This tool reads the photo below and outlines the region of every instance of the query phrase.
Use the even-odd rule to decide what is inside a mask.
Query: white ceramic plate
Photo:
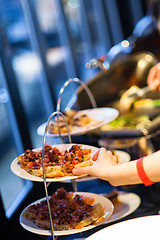
[[[134,240],[143,240],[141,239],[149,240],[153,239],[155,240],[159,240],[160,238],[160,232],[159,228],[160,220],[160,215],[153,215],[149,216],[146,216],[132,219],[117,223],[111,226],[109,226],[95,233],[86,239],[87,240],[103,240],[107,238],[108,239],[129,240],[127,239]]]
[[[95,125],[87,125],[83,127],[78,127],[69,133],[72,135],[77,135],[84,134],[88,132],[98,128],[104,125],[105,124],[110,122],[116,118],[119,114],[118,110],[117,110],[113,108],[95,108],[91,109],[88,109],[79,111],[77,114],[77,116],[82,114],[86,114],[92,118],[99,122]],[[38,135],[43,136],[45,131],[46,123],[44,123],[38,127],[37,131]],[[55,137],[59,137],[59,134],[52,134],[48,132],[47,135],[48,136]],[[67,136],[69,134],[65,133],[60,134],[63,136]]]
[[[73,194],[77,194],[77,193],[81,195],[91,197],[95,199],[95,200],[94,204],[99,203],[106,209],[105,213],[103,217],[106,218],[101,222],[95,223],[89,226],[87,226],[81,229],[77,229],[60,231],[54,231],[54,235],[57,236],[74,234],[89,230],[101,224],[105,221],[112,215],[114,207],[110,200],[100,195],[95,194],[91,193],[81,192],[76,192]],[[23,212],[22,212],[20,216],[20,224],[27,230],[34,233],[42,235],[51,235],[51,231],[49,230],[40,229],[40,228],[36,226],[33,222],[27,220],[22,216]],[[41,199],[37,201],[30,205],[38,203],[44,199]],[[26,208],[23,210],[24,211]]]
[[[131,157],[127,152],[119,150],[114,150],[115,154],[118,155],[119,159],[119,162],[120,164],[125,163],[131,160]]]
[[[23,169],[21,168],[19,162],[18,164],[17,157],[16,160],[15,158],[11,164],[11,169],[14,174],[21,178],[33,181],[42,182],[43,180],[43,178],[41,177],[34,176],[28,173]],[[46,181],[49,182],[55,182],[71,180],[79,178],[79,176],[64,176],[66,177],[56,178],[46,178]],[[64,152],[66,150],[70,149],[73,144],[61,144],[57,145],[52,145],[57,148],[62,152]],[[96,147],[91,146],[87,145],[82,145],[81,144],[82,148],[89,149],[91,149],[91,159],[93,156],[99,149]],[[38,151],[42,148],[37,148],[37,152]],[[35,148],[34,150],[36,150]]]
[[[114,222],[127,216],[134,212],[139,206],[141,202],[141,200],[139,196],[137,194],[133,193],[129,193],[121,191],[118,192],[117,200],[114,204],[114,211],[110,219],[106,222],[103,222],[106,224]]]

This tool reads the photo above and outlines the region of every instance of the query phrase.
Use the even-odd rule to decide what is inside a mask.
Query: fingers
[[[72,172],[74,175],[78,175],[78,176],[86,174],[90,174],[92,172],[91,168],[92,170],[92,166],[88,166],[90,167],[82,167],[74,168],[72,171]],[[93,161],[97,161],[97,160],[100,156],[98,155],[101,155],[101,151],[107,152],[106,151],[106,149],[104,148],[99,149],[93,156],[92,159]]]
[[[148,85],[151,85],[153,81],[154,77],[155,78],[156,73],[156,69],[154,66],[149,72],[149,74],[147,80]]]
[[[98,157],[99,153],[100,150],[99,150],[93,155],[92,160],[95,161],[96,161]]]
[[[160,90],[160,63],[159,63],[153,67],[150,71],[147,79],[147,83],[152,89],[157,90],[155,89]]]
[[[110,155],[112,155],[111,151],[108,151],[103,147],[101,148],[93,155],[92,160],[95,161],[100,157],[100,155],[107,153],[106,152]]]
[[[72,171],[73,174],[78,176],[88,174],[90,173],[90,168],[92,167],[77,167],[79,168],[74,168]]]
[[[103,148],[100,148],[97,160],[100,159],[104,158],[103,159],[107,158],[107,156],[112,157],[113,156],[112,152],[108,150],[107,152],[106,148],[102,147]]]
[[[100,148],[100,150],[95,153],[93,157],[93,161],[96,161],[96,167],[95,164],[91,166],[87,167],[82,167],[74,168],[72,171],[73,174],[76,175],[80,176],[81,175],[87,174],[92,175],[96,175],[97,173],[97,165],[101,165],[101,161],[105,161],[105,160],[108,156],[111,157],[112,155],[113,154],[109,151],[108,151],[103,147],[104,148]]]

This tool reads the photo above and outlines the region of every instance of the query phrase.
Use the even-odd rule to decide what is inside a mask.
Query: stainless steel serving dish
[[[86,83],[88,87],[91,91],[95,99],[96,103],[98,107],[102,107],[106,106],[109,107],[114,107],[115,102],[119,100],[122,93],[133,85],[136,85],[141,88],[147,86],[147,77],[150,69],[157,63],[157,59],[152,53],[148,52],[143,52],[128,57],[127,59],[123,60],[118,63],[113,65],[106,71],[101,71],[93,78]],[[142,108],[142,114],[151,114],[151,122],[149,126],[143,131],[135,129],[121,129],[110,131],[101,131],[101,129],[92,133],[92,136],[97,137],[139,137],[147,135],[152,133],[160,129],[160,108],[153,108],[148,112],[143,109]],[[80,109],[92,108],[90,101],[86,93],[81,86],[77,91],[77,102]],[[143,97],[155,99],[160,99],[160,92],[149,92]],[[136,115],[141,113],[141,112],[135,112]]]

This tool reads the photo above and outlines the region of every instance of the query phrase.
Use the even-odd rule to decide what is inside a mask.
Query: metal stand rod
[[[60,111],[60,106],[62,95],[64,91],[65,88],[72,82],[76,82],[80,84],[85,90],[89,97],[92,105],[94,107],[92,108],[97,108],[97,105],[93,96],[90,90],[85,83],[83,83],[80,79],[76,78],[72,78],[68,79],[60,90],[59,92],[57,106],[56,110],[59,111]]]
[[[76,78],[72,78],[68,79],[62,87],[59,92],[57,104],[56,111],[59,112],[60,112],[60,107],[62,95],[66,87],[72,82],[76,82],[80,84],[85,90],[91,102],[93,108],[97,108],[97,105],[93,96],[93,95],[90,90],[85,83],[83,83],[80,79]],[[61,141],[62,144],[63,142],[61,135],[60,129],[58,127],[59,134]]]
[[[75,192],[77,192],[77,184],[76,179],[75,179],[71,180],[71,181],[74,193]]]
[[[63,119],[65,123],[67,128],[69,141],[71,142],[71,138],[69,130],[68,125],[65,118],[61,112],[55,112],[51,114],[48,120],[45,128],[45,132],[43,140],[42,151],[42,161],[43,175],[43,179],[45,190],[47,203],[49,215],[51,231],[53,239],[54,240],[55,240],[54,233],[52,217],[51,210],[50,206],[48,193],[47,186],[48,186],[46,182],[45,168],[44,163],[45,153],[45,149],[47,133],[49,125],[50,122],[53,116],[58,115],[59,118],[59,115],[62,116]]]
[[[59,92],[57,104],[56,110],[58,111],[56,112],[60,112],[60,107],[62,96],[63,93],[66,87],[72,82],[76,82],[80,84],[85,90],[91,102],[93,108],[96,108],[97,106],[97,105],[93,96],[93,95],[90,90],[85,83],[83,83],[80,79],[76,78],[71,78],[69,79],[68,79],[62,87]],[[73,181],[72,179],[72,183],[73,191],[76,192],[77,192],[77,183],[75,179]],[[63,141],[61,135],[60,129],[58,127],[59,134],[61,141],[62,143]],[[71,139],[70,142],[71,144]]]

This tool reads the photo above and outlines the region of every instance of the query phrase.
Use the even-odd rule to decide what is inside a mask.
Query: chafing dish
[[[149,71],[157,62],[156,57],[152,54],[148,52],[143,52],[131,56],[124,60],[112,66],[106,71],[101,71],[93,78],[86,83],[88,87],[91,91],[95,99],[96,103],[98,107],[102,107],[106,106],[111,107],[116,107],[115,103],[119,100],[123,92],[132,86],[135,85],[142,88],[147,86],[147,78]],[[151,121],[149,125],[144,129],[138,130],[135,128],[120,129],[111,131],[99,129],[98,131],[93,131],[91,136],[98,137],[138,137],[145,136],[154,132],[160,129],[160,107],[157,108],[147,109],[142,108],[137,111],[133,112],[133,116],[139,114],[145,114],[149,115]],[[84,90],[80,87],[77,91],[77,102],[80,109],[84,109],[92,107],[88,98]],[[160,99],[160,92],[148,91],[143,97],[145,98]]]

